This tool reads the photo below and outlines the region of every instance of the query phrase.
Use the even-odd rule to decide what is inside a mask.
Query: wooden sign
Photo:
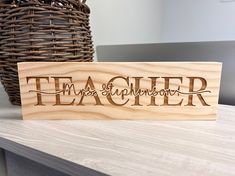
[[[217,115],[218,99],[222,64],[214,62],[182,62],[136,63],[75,63],[71,62],[63,63],[36,63],[19,63],[18,65],[22,104],[23,119],[117,119],[127,119],[138,120],[142,119],[173,120],[215,120]]]

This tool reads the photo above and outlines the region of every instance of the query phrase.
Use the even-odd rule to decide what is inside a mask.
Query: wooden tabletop
[[[22,156],[46,165],[73,176],[108,175],[121,176],[125,175],[132,176],[174,176],[178,175],[193,176],[235,176],[235,107],[231,106],[220,105],[219,111],[221,115],[217,121],[81,121],[24,121],[20,120],[20,114],[19,110],[15,110],[14,117],[10,118],[1,114],[0,127],[0,147]]]

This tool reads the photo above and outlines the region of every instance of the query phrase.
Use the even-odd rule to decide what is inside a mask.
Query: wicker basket
[[[89,23],[89,15],[90,11],[84,0],[83,1],[77,0],[26,0],[22,1],[15,1],[10,5],[6,5],[2,8],[0,7],[0,36],[1,34],[0,43],[1,66],[0,68],[1,80],[12,104],[20,105],[20,96],[17,66],[17,62],[25,62],[38,61],[49,62],[53,61],[58,62],[67,62],[71,61],[76,62],[89,62],[93,61],[93,53],[94,53],[90,28]]]
[[[0,3],[0,48],[1,48],[1,47],[3,43],[2,42],[3,38],[4,40],[3,31],[4,33],[3,29],[4,19],[6,16],[6,14],[7,10],[11,7],[9,6],[11,5],[7,4]],[[0,79],[3,85],[5,85],[4,80],[2,80],[3,76],[3,65],[5,65],[6,61],[6,57],[4,57],[4,53],[2,49],[1,49],[0,50]]]

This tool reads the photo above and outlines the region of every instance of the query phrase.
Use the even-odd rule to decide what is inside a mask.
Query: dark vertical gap
[[[71,25],[73,22],[74,24],[74,19],[70,18],[69,17],[70,22],[68,23],[72,26],[73,30],[72,28],[73,33],[72,31],[72,37],[73,51],[73,55],[76,56],[77,55],[77,51],[76,48],[77,50],[76,43],[75,39],[76,37],[76,32],[75,25]]]
[[[7,165],[6,164],[6,160],[5,151],[2,149],[0,149],[0,157],[1,155],[0,161],[1,161],[3,165],[2,168],[3,168],[2,173],[0,173],[1,174],[2,174],[4,175],[0,175],[1,176],[8,176]]]
[[[57,56],[56,57],[56,53],[57,53],[55,49],[56,45],[55,43],[56,41],[55,36],[56,34],[54,28],[52,27],[54,23],[52,17],[54,14],[53,15],[50,8],[49,12],[50,20],[49,18],[50,30],[49,35],[53,36],[52,37],[52,40],[51,40],[53,44],[54,45],[48,47],[52,47],[51,51],[52,50],[51,54],[52,52],[53,56],[54,61],[58,61],[59,60]],[[53,5],[52,3],[51,5]]]
[[[30,33],[29,38],[30,39],[32,39],[33,38],[32,33],[31,33],[33,29],[32,30],[32,26],[34,19],[32,18],[34,17],[30,18],[30,22],[31,22],[29,29],[28,33],[29,32]],[[35,14],[34,13],[34,10],[30,10],[29,13],[31,15]],[[35,49],[31,48],[29,50],[30,55],[31,54],[32,54],[31,50],[35,51]],[[31,46],[33,46],[33,42],[31,40],[30,45]],[[34,53],[33,57],[35,55]]]

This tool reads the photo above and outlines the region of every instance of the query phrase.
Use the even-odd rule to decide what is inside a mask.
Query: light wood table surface
[[[0,122],[0,147],[21,156],[45,165],[49,167],[72,176],[108,175],[121,176],[222,176],[235,176],[235,107],[232,106],[220,105],[219,110],[220,116],[217,121],[81,121],[24,121],[20,120],[20,114],[15,113],[15,118],[1,117]]]

